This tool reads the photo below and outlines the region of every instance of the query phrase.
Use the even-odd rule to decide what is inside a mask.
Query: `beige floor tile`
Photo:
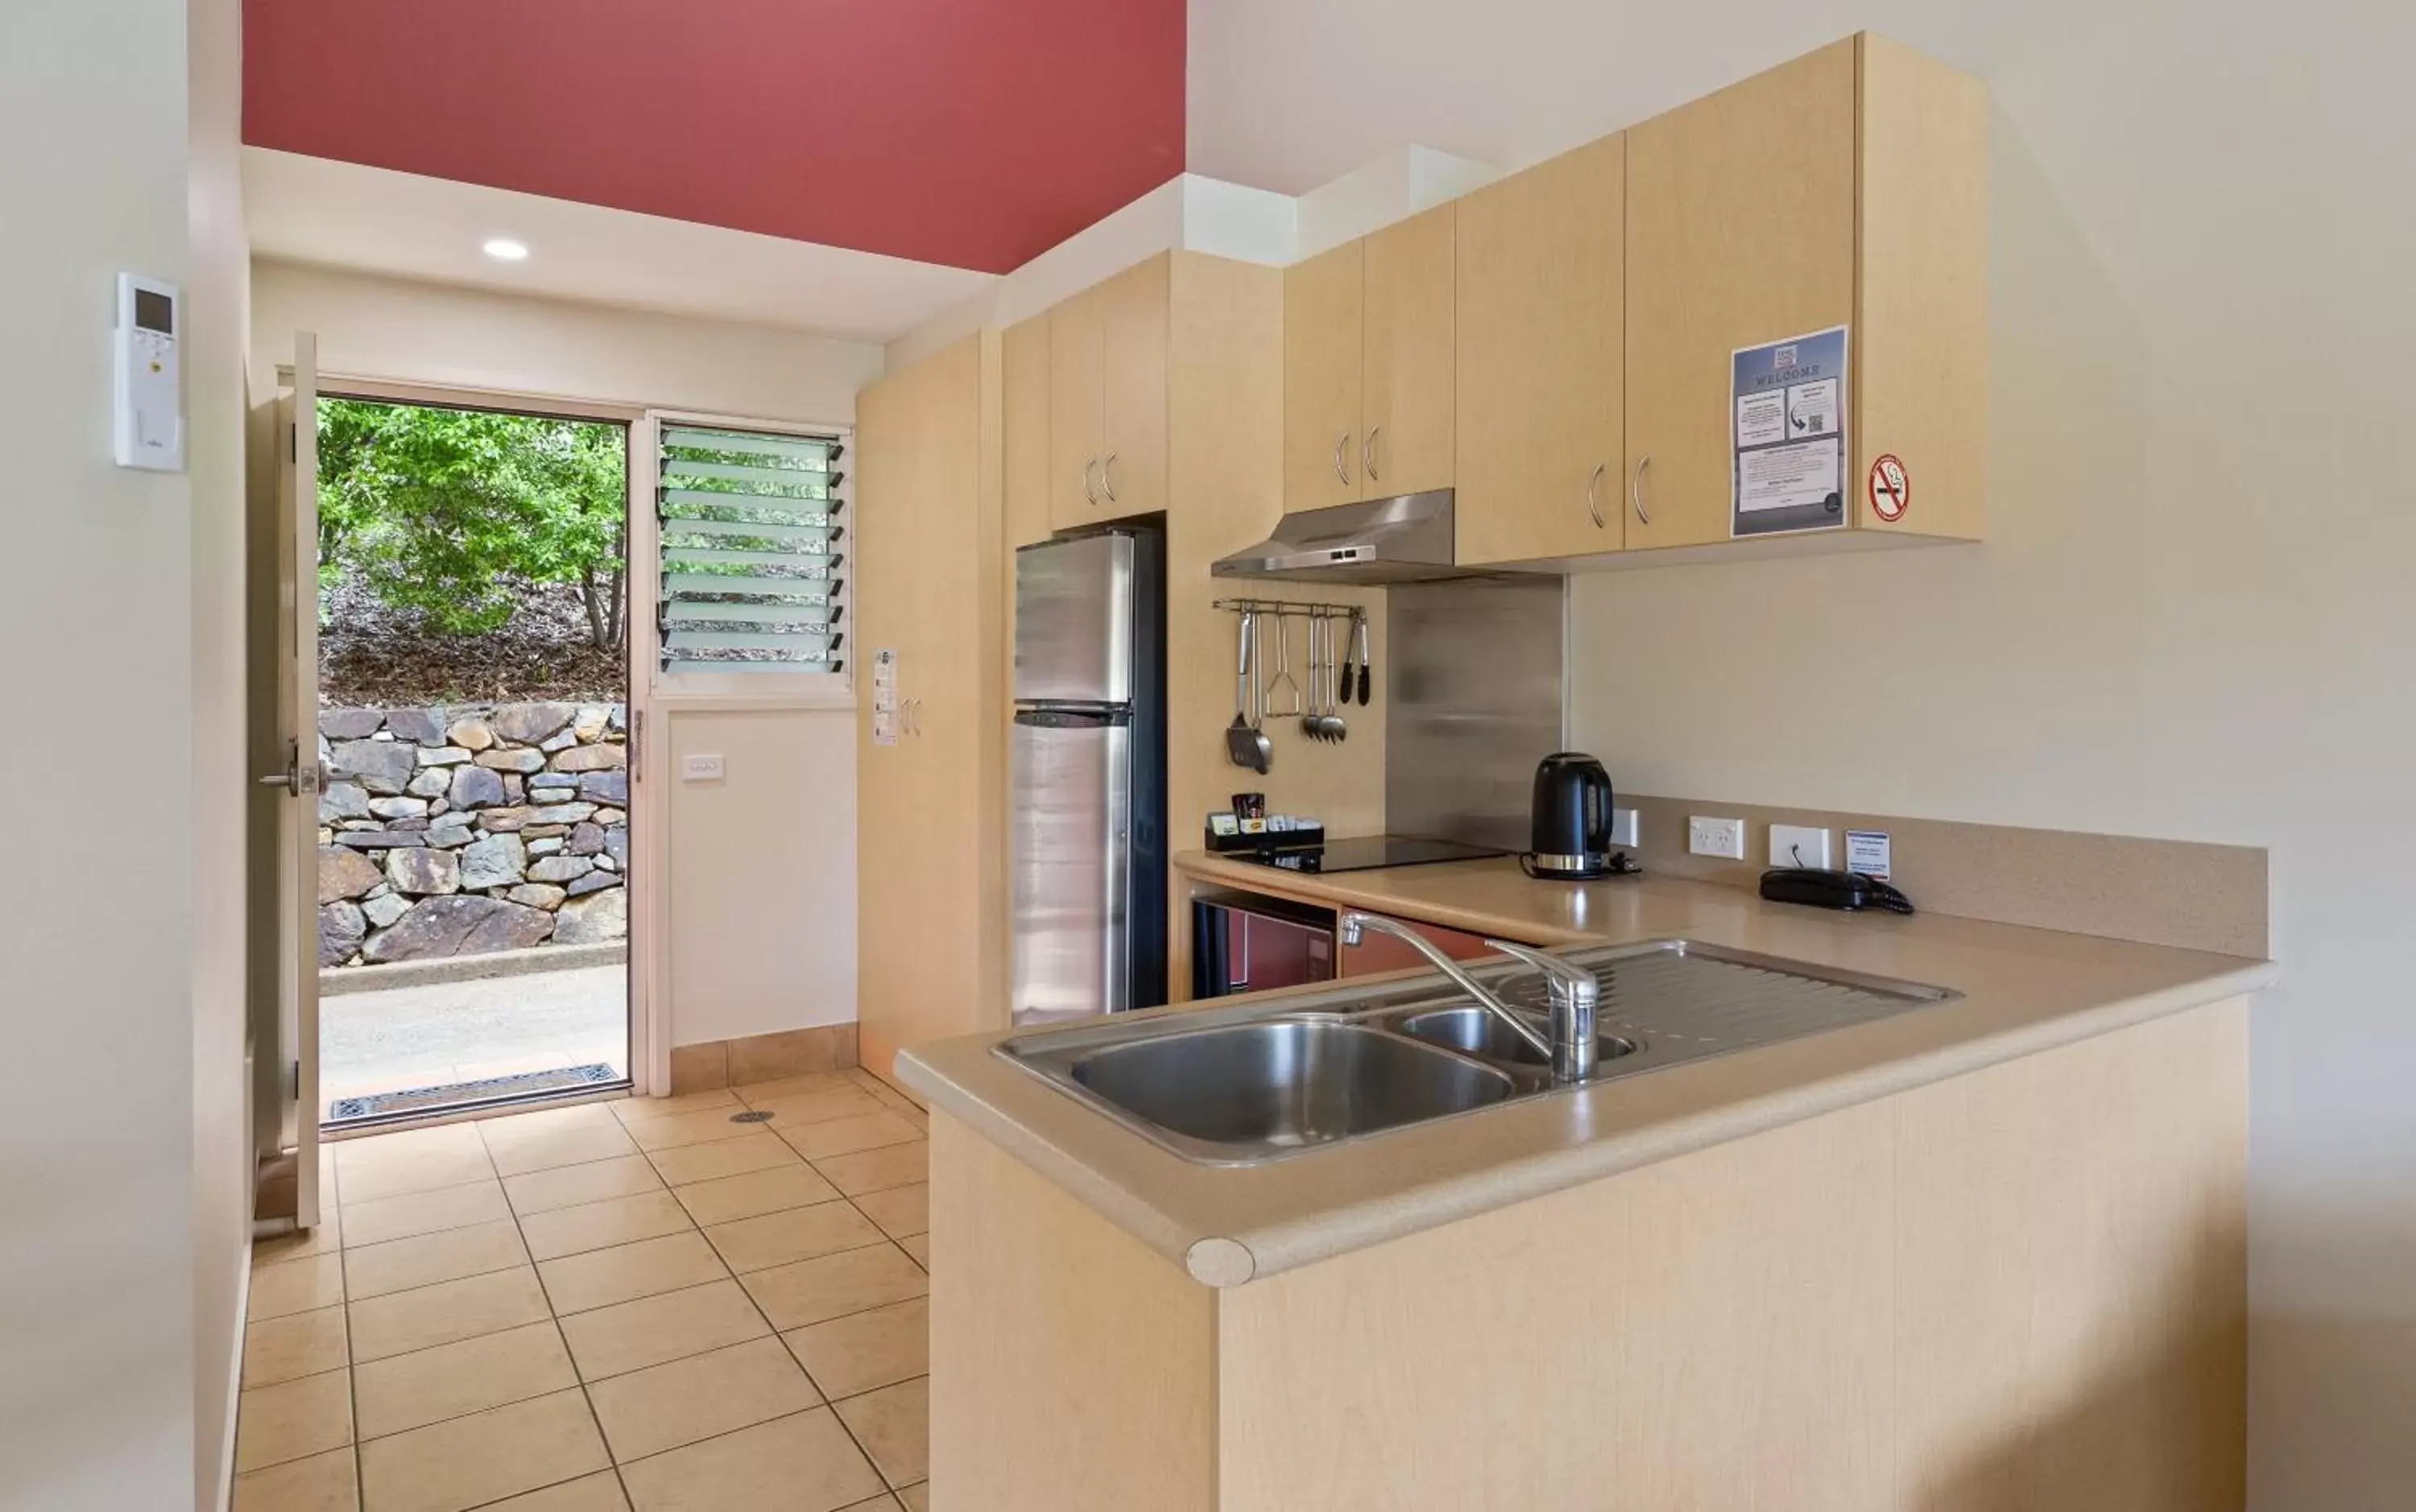
[[[524,1216],[520,1224],[532,1256],[538,1261],[638,1241],[692,1227],[685,1210],[668,1191],[658,1190]]]
[[[313,1255],[334,1252],[340,1248],[340,1212],[332,1188],[323,1188],[321,1199],[321,1222],[313,1230],[276,1235],[256,1240],[252,1246],[251,1264],[255,1271],[267,1265]]]
[[[735,1111],[740,1104],[735,1094],[726,1089],[716,1089],[663,1098],[633,1097],[608,1105],[624,1125],[717,1108],[726,1108]]]
[[[339,1305],[252,1323],[246,1327],[241,1384],[248,1389],[343,1368],[348,1362],[344,1308]]]
[[[535,1269],[523,1264],[506,1269],[353,1302],[348,1308],[353,1355],[356,1364],[430,1348],[543,1321],[550,1316],[547,1298]]]
[[[764,1320],[736,1282],[725,1280],[576,1314],[560,1323],[582,1379],[591,1383],[764,1336],[768,1331]]]
[[[476,1183],[349,1205],[345,1210],[344,1248],[352,1249],[507,1219],[512,1216],[500,1183],[491,1178]]]
[[[345,1298],[345,1268],[342,1254],[330,1252],[260,1267],[252,1273],[247,1316],[253,1323],[340,1304]]]
[[[344,1447],[234,1477],[231,1512],[358,1512],[357,1476],[353,1449]]]
[[[354,1169],[341,1183],[340,1198],[343,1205],[354,1205],[408,1194],[491,1180],[496,1174],[483,1149],[441,1149],[423,1154],[375,1160]]]
[[[339,1370],[240,1393],[235,1470],[242,1473],[314,1455],[348,1445],[353,1441],[352,1399],[349,1371]]]
[[[508,1203],[516,1213],[525,1215],[626,1196],[659,1189],[663,1184],[647,1160],[634,1151],[625,1156],[509,1175],[503,1182]]]
[[[690,1229],[674,1234],[541,1262],[538,1269],[555,1314],[567,1315],[725,1279],[730,1273],[703,1235]]]
[[[615,1460],[623,1463],[821,1405],[823,1400],[778,1339],[761,1339],[598,1382],[590,1388],[591,1400]]]
[[[906,1142],[816,1160],[815,1168],[843,1192],[851,1197],[868,1192],[928,1182],[928,1141],[919,1137]]]
[[[907,1512],[929,1512],[930,1505],[929,1482],[926,1481],[904,1489],[898,1494],[898,1499]]]
[[[342,1254],[348,1296],[358,1300],[525,1265],[530,1261],[517,1224],[507,1220],[347,1250]]]
[[[919,1183],[865,1193],[851,1200],[893,1238],[902,1238],[929,1232],[929,1187]]]
[[[898,1113],[885,1109],[853,1116],[791,1126],[779,1131],[807,1160],[818,1160],[921,1139],[921,1132]]]
[[[828,1512],[853,1505],[883,1490],[880,1476],[828,1409],[818,1409],[742,1430],[625,1465],[621,1473],[637,1512],[719,1512],[739,1508],[767,1512]]]
[[[931,1268],[929,1234],[926,1233],[907,1236],[896,1241],[928,1272]]]
[[[704,1234],[732,1269],[741,1274],[875,1244],[883,1237],[881,1230],[846,1202],[835,1201],[781,1211],[708,1228]]]
[[[651,1160],[664,1180],[676,1187],[798,1162],[800,1159],[793,1148],[772,1132],[758,1129],[732,1138],[650,1152]]]
[[[919,1132],[928,1136],[929,1120],[928,1110],[909,1104],[898,1107],[895,1111]]]
[[[862,1116],[882,1111],[883,1103],[860,1088],[843,1086],[756,1101],[751,1106],[774,1114],[773,1127],[783,1129],[843,1117]]]
[[[638,1146],[608,1113],[600,1126],[572,1128],[495,1145],[490,1152],[497,1172],[506,1176],[638,1154]]]
[[[804,1163],[789,1163],[745,1174],[683,1185],[673,1190],[678,1200],[699,1225],[722,1223],[833,1200],[840,1193]],[[722,1145],[692,1146],[690,1150],[716,1149]]]
[[[853,1085],[843,1071],[822,1071],[740,1085],[732,1089],[749,1107],[760,1107],[768,1102],[800,1095],[849,1088]]]
[[[926,1273],[893,1244],[882,1244],[747,1274],[740,1281],[778,1329],[793,1329],[928,1294]]]
[[[511,1143],[550,1136],[570,1130],[614,1127],[618,1123],[610,1102],[599,1101],[566,1105],[479,1120],[476,1126],[491,1152]]]
[[[360,1454],[365,1512],[457,1512],[610,1467],[609,1459],[582,1392],[574,1389],[454,1419],[363,1444]]]
[[[917,1298],[845,1316],[788,1333],[783,1337],[824,1396],[838,1400],[929,1374],[929,1298]]]
[[[486,1505],[479,1512],[628,1512],[628,1504],[616,1474],[606,1471]]]
[[[893,1488],[922,1482],[929,1475],[929,1377],[923,1377],[837,1402],[836,1412]]]
[[[551,1320],[362,1365],[356,1369],[355,1384],[358,1430],[366,1441],[576,1386],[579,1381],[556,1326]]]
[[[741,1110],[733,1106],[722,1106],[626,1124],[625,1129],[642,1148],[652,1151],[730,1138],[749,1130],[752,1125],[732,1123],[732,1115]]]
[[[902,1505],[895,1495],[884,1494],[853,1505],[842,1512],[898,1512]]]
[[[447,1151],[483,1151],[484,1145],[475,1123],[466,1121],[382,1134],[330,1141],[340,1179],[353,1171],[379,1161]]]

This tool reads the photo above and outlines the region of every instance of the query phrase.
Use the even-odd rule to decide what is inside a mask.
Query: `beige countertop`
[[[898,1056],[898,1076],[940,1111],[1008,1150],[1207,1285],[1233,1285],[1813,1115],[2257,989],[2274,979],[2276,967],[2259,960],[1940,916],[1850,915],[1765,902],[1743,889],[1645,876],[1580,885],[1530,880],[1507,859],[1325,876],[1292,874],[1195,853],[1176,857],[1177,870],[1200,881],[1382,913],[1537,944],[1616,944],[1676,936],[1956,990],[1961,998],[1880,1021],[1538,1097],[1248,1167],[1194,1164],[1129,1131],[991,1052],[1007,1032],[921,1045]],[[1283,995],[1263,994],[1137,1014],[1244,1014]]]

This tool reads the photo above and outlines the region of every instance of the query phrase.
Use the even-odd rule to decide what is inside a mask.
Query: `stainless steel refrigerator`
[[[1017,616],[1010,796],[1014,1017],[1020,1025],[1157,1006],[1166,1001],[1167,862],[1163,536],[1158,531],[1123,528],[1026,546],[1017,554]]]

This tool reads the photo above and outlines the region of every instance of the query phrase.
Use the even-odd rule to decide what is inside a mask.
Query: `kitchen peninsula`
[[[1855,918],[1765,903],[1742,889],[1651,876],[1574,886],[1530,882],[1503,861],[1282,879],[1287,895],[1546,945],[1603,947],[1677,938],[1829,978],[1928,984],[1951,996],[1850,1026],[1621,1075],[1239,1164],[1193,1160],[999,1054],[996,1033],[909,1051],[899,1073],[932,1106],[932,1481],[939,1507],[1260,1509],[1730,1506],[2159,1508],[2238,1505],[2243,1477],[2245,1001],[2274,971],[2259,960],[1949,917]],[[1187,1031],[1450,991],[1440,978],[1377,978],[1118,1020],[1115,1034]],[[1209,880],[1235,863],[1187,856],[1180,868]]]

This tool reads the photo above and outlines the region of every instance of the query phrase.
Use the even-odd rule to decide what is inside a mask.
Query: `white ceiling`
[[[531,295],[797,328],[846,339],[883,342],[976,296],[997,280],[987,274],[249,146],[243,151],[246,217],[254,253],[279,259]],[[484,256],[480,244],[496,235],[518,239],[532,249],[526,261],[509,264]]]

